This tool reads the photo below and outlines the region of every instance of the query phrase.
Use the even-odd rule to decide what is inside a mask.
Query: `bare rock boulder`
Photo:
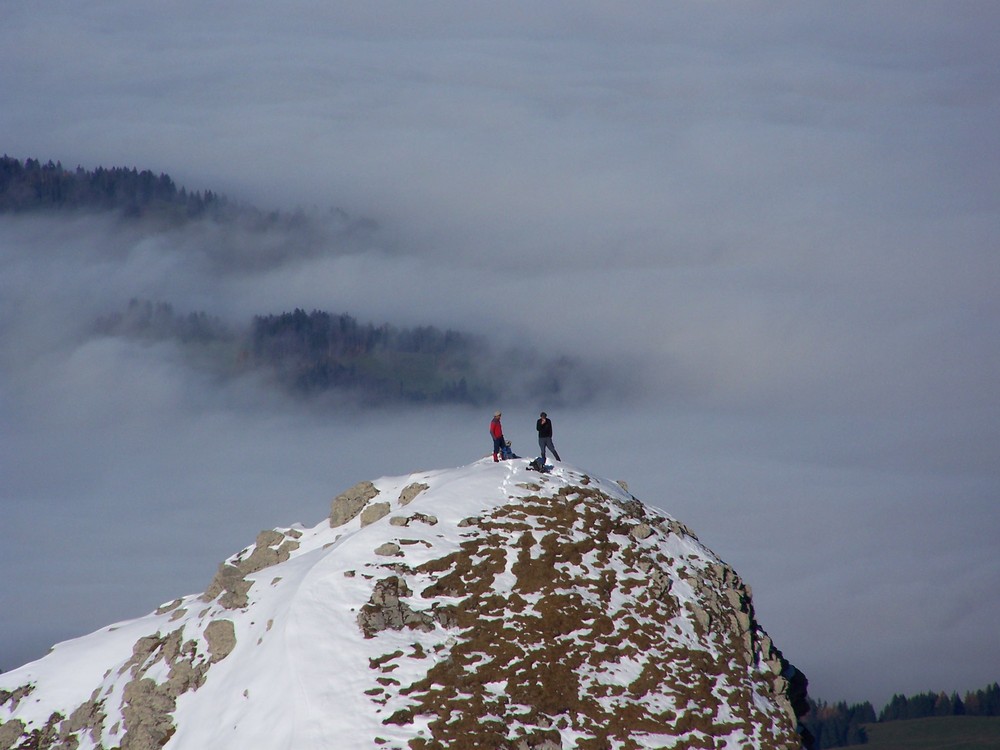
[[[227,619],[218,619],[209,623],[204,632],[212,662],[217,662],[229,655],[236,646],[235,628],[233,622]]]
[[[390,504],[387,502],[371,503],[361,511],[361,526],[363,527],[374,523],[390,513]]]
[[[330,517],[330,527],[337,527],[347,523],[358,515],[370,501],[380,493],[371,481],[366,481],[358,484],[333,499]]]
[[[402,490],[398,499],[399,506],[403,506],[407,505],[418,495],[429,488],[428,484],[420,483],[411,483]]]

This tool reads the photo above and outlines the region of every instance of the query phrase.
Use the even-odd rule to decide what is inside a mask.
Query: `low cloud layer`
[[[999,424],[1000,312],[997,30],[1000,12],[984,2],[858,4],[834,10],[813,3],[639,4],[626,17],[603,7],[551,2],[483,11],[458,3],[356,7],[299,3],[255,11],[227,3],[136,9],[118,0],[83,9],[46,1],[6,7],[0,50],[0,122],[7,154],[85,166],[136,166],[267,209],[337,209],[373,223],[317,253],[276,253],[263,265],[240,253],[263,238],[215,236],[203,227],[149,237],[129,234],[111,218],[0,217],[0,487],[9,541],[1,551],[0,669],[10,669],[51,644],[206,586],[217,563],[267,527],[321,519],[330,497],[360,479],[472,461],[487,452],[485,415],[465,409],[318,412],[248,380],[220,384],[189,366],[175,347],[88,336],[91,321],[141,297],[239,322],[259,313],[318,308],[398,325],[429,324],[612,364],[629,388],[586,407],[552,411],[560,455],[592,471],[628,480],[635,494],[687,523],[752,585],[760,619],[821,699],[886,701],[893,692],[976,689],[998,678],[993,583],[1000,577]],[[529,454],[538,403],[501,404],[514,446]]]

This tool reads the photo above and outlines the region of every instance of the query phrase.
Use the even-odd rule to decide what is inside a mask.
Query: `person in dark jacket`
[[[497,410],[490,424],[490,433],[493,440],[493,458],[494,462],[499,462],[499,455],[502,451],[505,445],[505,440],[501,423],[501,412]]]
[[[546,459],[546,450],[549,449],[557,461],[562,461],[554,445],[552,438],[553,430],[551,421],[543,410],[536,424],[536,429],[538,433],[538,440],[541,453],[541,463],[544,464]]]

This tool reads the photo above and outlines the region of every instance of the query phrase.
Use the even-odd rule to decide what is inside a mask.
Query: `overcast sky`
[[[5,1],[0,10],[0,152],[73,166],[136,166],[267,209],[337,207],[378,225],[348,249],[262,268],[206,261],[217,239],[196,230],[151,238],[127,237],[107,219],[0,218],[0,614],[0,670],[40,657],[50,645],[207,587],[218,562],[251,542],[260,528],[321,521],[333,496],[361,479],[464,464],[486,453],[489,409],[315,412],[248,383],[222,385],[191,369],[175,349],[86,336],[88,322],[140,296],[238,321],[257,313],[318,308],[401,325],[423,323],[490,334],[616,366],[632,389],[552,415],[562,457],[598,474],[628,480],[634,494],[686,523],[752,586],[759,619],[788,658],[809,676],[814,698],[885,703],[894,692],[970,691],[1000,678],[1000,181],[1000,8],[993,2],[638,2],[612,10],[608,3],[285,2],[252,9],[244,2]],[[500,404],[514,446],[530,452],[539,403]]]

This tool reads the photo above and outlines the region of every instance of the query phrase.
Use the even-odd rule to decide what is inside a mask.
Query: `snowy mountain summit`
[[[625,487],[562,464],[547,475],[530,470],[525,460],[482,460],[468,466],[361,483],[333,499],[330,517],[311,529],[299,526],[262,532],[254,543],[223,563],[207,591],[166,603],[153,613],[56,646],[46,657],[0,676],[0,750],[66,748],[201,750],[253,749],[412,750],[589,750],[655,748],[799,749],[796,714],[802,712],[805,680],[781,655],[754,617],[750,592],[735,572],[698,541],[685,526],[635,499]]]

